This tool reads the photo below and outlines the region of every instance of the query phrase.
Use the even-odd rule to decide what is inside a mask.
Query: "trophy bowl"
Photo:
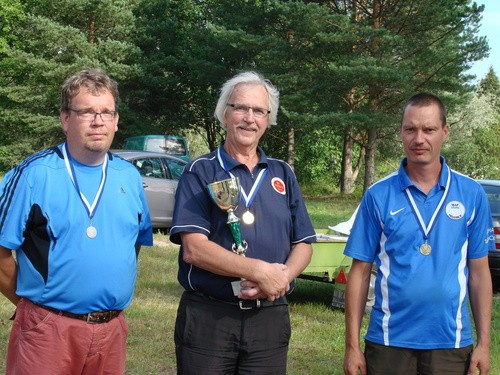
[[[228,179],[214,182],[208,185],[208,190],[210,195],[212,199],[218,207],[227,212],[230,213],[236,209],[239,203],[241,195],[240,190],[240,183],[238,177],[235,177]]]
[[[241,237],[239,218],[234,213],[234,211],[237,207],[239,203],[241,194],[239,178],[235,177],[228,179],[211,183],[207,187],[211,198],[219,208],[228,213],[228,218],[227,223],[231,232],[234,242],[232,246],[232,251],[242,256],[245,256],[245,252],[247,248],[247,243]]]

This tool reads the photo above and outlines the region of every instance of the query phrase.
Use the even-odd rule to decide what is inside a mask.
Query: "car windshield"
[[[157,152],[159,152],[176,155],[185,155],[186,153],[185,145],[183,141],[179,139],[173,138],[152,138],[147,141],[148,143],[147,150]]]

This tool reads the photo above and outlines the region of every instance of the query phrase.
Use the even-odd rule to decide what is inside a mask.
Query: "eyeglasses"
[[[97,115],[99,115],[101,119],[103,122],[107,122],[112,121],[115,117],[117,113],[118,112],[114,111],[100,112],[101,113],[85,110],[78,110],[69,108],[69,110],[76,113],[78,117],[82,120],[91,122],[95,121]]]
[[[252,107],[244,105],[231,103],[229,103],[226,105],[232,107],[235,112],[239,114],[244,115],[248,114],[251,109],[253,113],[253,115],[257,118],[265,118],[271,111],[267,109],[258,107]]]

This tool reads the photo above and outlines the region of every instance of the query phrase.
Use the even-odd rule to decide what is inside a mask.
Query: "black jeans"
[[[233,375],[254,374],[262,375],[266,374],[273,375],[286,374],[286,367],[288,348],[291,332],[290,320],[287,305],[280,305],[243,310],[236,304],[231,304],[211,299],[198,293],[184,292],[179,305],[175,327],[175,340],[178,374],[192,375],[201,374]]]

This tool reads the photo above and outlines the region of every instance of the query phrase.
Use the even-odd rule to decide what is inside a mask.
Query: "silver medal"
[[[90,225],[89,225],[86,230],[86,233],[88,237],[92,239],[95,238],[97,234],[97,230],[94,226]]]

